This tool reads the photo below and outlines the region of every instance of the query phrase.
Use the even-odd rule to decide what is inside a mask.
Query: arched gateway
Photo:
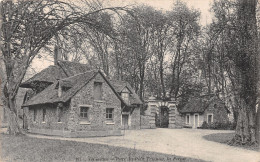
[[[150,128],[162,127],[175,128],[182,128],[182,119],[177,109],[176,105],[176,101],[172,100],[167,101],[163,100],[158,100],[154,97],[150,97],[148,101],[148,105],[147,112],[149,115],[149,120]]]

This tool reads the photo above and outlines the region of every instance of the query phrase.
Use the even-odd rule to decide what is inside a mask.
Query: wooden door
[[[129,115],[127,114],[123,114],[122,117],[122,123],[123,129],[128,129],[129,127],[128,121],[129,117]]]

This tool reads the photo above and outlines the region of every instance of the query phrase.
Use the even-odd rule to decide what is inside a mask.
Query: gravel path
[[[180,129],[168,129],[158,128],[156,129],[132,130],[127,130],[124,136],[103,137],[89,138],[65,138],[50,136],[36,135],[28,134],[28,136],[40,138],[54,139],[75,141],[91,143],[105,144],[113,146],[118,146],[122,147],[140,149],[140,150],[158,152],[160,153],[171,154],[188,157],[200,159],[208,161],[227,162],[251,162],[260,161],[260,153],[258,152],[235,147],[230,146],[206,140],[202,138],[205,135],[216,133],[233,132],[231,131],[208,130]]]

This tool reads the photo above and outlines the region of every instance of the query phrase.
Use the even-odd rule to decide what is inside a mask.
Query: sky
[[[167,11],[171,10],[175,1],[176,0],[104,0],[105,4],[105,7],[115,7],[131,5],[135,5],[144,4],[149,5],[155,8],[156,9],[160,9],[166,11]],[[200,21],[201,25],[205,26],[205,25],[210,23],[212,18],[212,13],[209,11],[212,4],[214,0],[180,0],[184,2],[188,5],[188,7],[200,10],[201,14]],[[44,54],[42,58],[35,58],[32,63],[32,70],[29,71],[29,75],[42,70],[50,65],[53,65],[53,58],[48,57],[44,57]]]
[[[161,9],[166,11],[171,10],[175,1],[176,0],[108,0],[110,1],[106,1],[108,6],[123,6],[132,5],[145,4],[153,7],[157,9]],[[188,5],[188,7],[200,10],[201,12],[201,22],[199,22],[203,25],[207,25],[206,24],[211,22],[212,15],[209,10],[210,10],[211,4],[215,1],[213,0],[180,0],[184,2]]]

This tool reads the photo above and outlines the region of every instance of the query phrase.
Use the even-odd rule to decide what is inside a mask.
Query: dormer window
[[[100,82],[94,82],[94,100],[102,100],[102,83]]]
[[[123,100],[128,104],[129,102],[129,93],[127,92],[122,92],[121,95]]]
[[[130,103],[129,97],[130,95],[130,91],[126,88],[124,88],[121,93],[121,96],[124,101],[128,104]]]

